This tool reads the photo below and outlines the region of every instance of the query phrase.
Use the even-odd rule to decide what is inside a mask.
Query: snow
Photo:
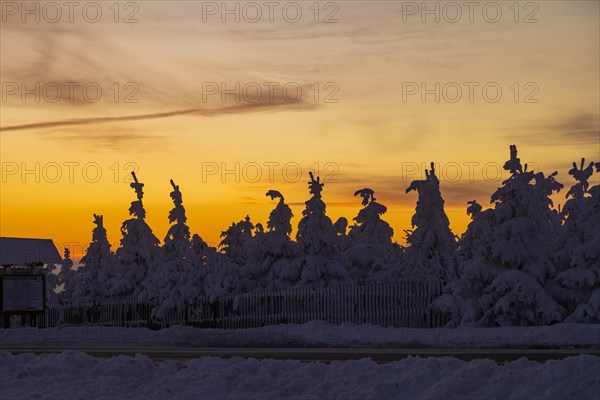
[[[31,398],[46,399],[185,399],[199,398],[208,399],[325,399],[390,399],[394,398],[415,399],[435,399],[450,398],[463,399],[486,398],[520,399],[529,398],[566,399],[597,399],[600,391],[600,358],[586,355],[538,363],[522,359],[500,365],[491,360],[461,361],[451,357],[437,358],[421,358],[413,357],[387,364],[377,364],[369,359],[331,363],[245,359],[204,358],[177,363],[170,360],[155,362],[143,355],[114,357],[110,359],[100,359],[78,352],[42,355],[24,354],[15,356],[4,351],[0,356],[0,383],[3,399]]]
[[[31,347],[55,345],[90,347],[162,347],[166,346],[209,347],[344,347],[436,348],[600,348],[600,324],[562,323],[550,326],[522,327],[501,327],[485,328],[473,326],[463,326],[456,328],[445,328],[427,329],[383,327],[372,325],[357,325],[346,323],[338,325],[322,321],[313,321],[305,324],[292,324],[233,330],[209,329],[175,326],[157,331],[141,328],[101,327],[28,328],[0,329],[0,347]]]

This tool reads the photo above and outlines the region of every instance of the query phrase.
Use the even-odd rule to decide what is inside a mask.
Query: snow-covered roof
[[[5,237],[0,237],[0,265],[24,265],[34,263],[61,263],[62,259],[52,240],[48,239],[19,238]]]

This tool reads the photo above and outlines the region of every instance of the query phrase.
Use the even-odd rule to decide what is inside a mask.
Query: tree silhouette
[[[96,225],[92,232],[92,241],[87,249],[86,253],[80,261],[80,266],[77,271],[79,276],[77,285],[74,292],[74,297],[80,301],[86,302],[91,301],[99,301],[108,296],[109,285],[109,281],[111,277],[111,271],[114,267],[115,257],[111,250],[111,247],[107,237],[107,233],[103,221],[103,216],[94,214],[94,224]]]
[[[337,238],[337,233],[330,218],[326,214],[326,206],[322,199],[322,192],[324,184],[320,182],[320,177],[314,178],[313,173],[309,172],[310,180],[308,185],[311,198],[305,202],[306,207],[303,211],[303,217],[299,223],[296,238],[303,254],[299,258],[296,263],[292,265],[283,272],[282,279],[289,281],[296,281],[299,286],[318,286],[335,285],[349,280],[348,267],[348,261],[336,246]]]
[[[245,219],[231,225],[227,230],[223,231],[220,236],[224,239],[220,243],[222,250],[231,260],[239,265],[244,265],[247,261],[252,244],[253,231],[255,227],[251,221],[249,216],[247,215]]]
[[[419,194],[415,213],[410,221],[415,230],[408,231],[407,238],[408,246],[405,250],[403,264],[406,276],[421,279],[427,279],[442,283],[446,283],[456,278],[457,270],[456,252],[457,246],[454,234],[450,230],[448,218],[444,210],[444,201],[440,193],[439,180],[435,173],[434,163],[432,161],[430,170],[426,170],[426,180],[414,180],[406,190],[406,194],[414,190]]]
[[[165,238],[162,253],[156,256],[153,263],[149,265],[147,275],[142,283],[143,289],[138,297],[140,300],[156,304],[152,311],[154,317],[162,319],[172,311],[181,312],[197,294],[197,279],[196,272],[192,265],[194,254],[191,247],[189,227],[186,225],[187,219],[181,192],[178,187],[171,178],[170,183],[173,189],[170,195],[175,207],[169,212],[168,219],[172,224]]]
[[[556,216],[552,211],[549,195],[563,186],[554,180],[555,173],[545,177],[541,172],[536,174],[521,165],[515,146],[510,146],[510,158],[503,167],[512,174],[491,197],[494,208],[483,212],[475,211],[479,208],[473,204],[471,210],[475,215],[465,235],[473,239],[465,244],[471,247],[462,252],[462,275],[459,280],[450,283],[447,288],[449,293],[434,302],[434,307],[448,312],[454,316],[454,322],[477,322],[486,326],[531,325],[551,323],[561,320],[563,310],[544,288],[553,272],[548,246],[551,240],[556,234]]]
[[[569,321],[599,323],[600,319],[600,237],[599,229],[600,225],[600,192],[589,188],[589,179],[593,173],[594,162],[585,167],[585,159],[581,158],[580,168],[573,162],[573,168],[568,172],[577,181],[566,194],[567,200],[562,211],[563,223],[555,247],[554,260],[560,272],[556,278],[556,282],[561,286],[555,290],[555,295],[562,303],[566,307]]]
[[[169,213],[168,220],[172,224],[165,238],[163,247],[165,255],[173,255],[178,258],[187,259],[190,257],[190,251],[191,247],[190,238],[190,232],[189,228],[186,224],[187,220],[185,208],[183,206],[182,194],[177,184],[176,186],[174,182],[171,178],[170,183],[174,190],[169,194],[174,203],[174,207]]]
[[[70,249],[66,247],[64,248],[63,259],[61,269],[58,275],[58,279],[59,285],[63,285],[63,289],[60,294],[61,301],[71,301],[74,297],[74,290],[77,284],[77,279],[78,277],[76,272],[73,268],[73,262],[70,255]]]
[[[283,269],[289,265],[292,259],[298,252],[297,245],[291,241],[290,236],[292,230],[291,219],[293,215],[289,206],[285,204],[283,195],[279,192],[274,190],[270,190],[265,194],[272,199],[279,199],[277,206],[271,211],[267,224],[268,232],[255,232],[253,239],[253,245],[249,254],[248,260],[241,270],[239,291],[262,290],[270,290],[283,288],[287,286],[279,280],[279,275]]]
[[[387,222],[380,217],[387,212],[387,207],[377,202],[372,189],[366,188],[354,192],[354,196],[361,196],[363,208],[354,219],[355,224],[350,227],[349,237],[351,241],[351,248],[347,250],[352,266],[351,272],[356,282],[363,283],[373,274],[380,275],[382,271],[386,273],[385,279],[391,279],[389,273],[393,274],[398,272],[398,255],[394,250],[392,242],[393,230]]]
[[[334,223],[334,227],[338,235],[338,239],[337,240],[336,245],[341,251],[345,251],[349,249],[352,245],[352,241],[347,233],[348,221],[346,217],[341,217]]]
[[[383,245],[392,245],[393,230],[388,223],[382,220],[380,216],[387,212],[387,207],[375,201],[374,190],[366,188],[356,191],[354,194],[355,196],[359,195],[363,198],[361,204],[365,207],[359,211],[358,216],[354,218],[358,225],[352,225],[349,234],[355,244],[368,243],[375,243]]]
[[[143,204],[143,184],[138,181],[136,175],[132,172],[134,180],[130,185],[134,190],[138,200],[132,202],[129,211],[134,218],[124,221],[121,230],[123,237],[116,252],[118,267],[115,271],[116,277],[112,279],[110,293],[115,297],[137,299],[143,288],[141,284],[146,277],[149,270],[156,260],[158,253],[159,240],[154,235],[144,219],[146,214]]]

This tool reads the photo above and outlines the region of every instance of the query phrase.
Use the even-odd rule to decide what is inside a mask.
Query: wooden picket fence
[[[192,326],[206,328],[237,329],[292,323],[299,324],[315,320],[322,320],[337,324],[348,323],[400,327],[431,328],[441,326],[447,322],[441,313],[431,310],[430,303],[442,293],[440,284],[425,282],[402,282],[382,285],[352,285],[329,288],[297,288],[280,291],[267,291],[225,295],[212,302],[205,298],[199,298],[181,310],[173,310],[160,320],[152,317],[153,304],[130,301],[105,301],[98,303],[75,303],[50,305],[44,315],[11,317],[11,327],[24,326],[50,327],[59,326],[105,326],[162,328],[175,325]]]

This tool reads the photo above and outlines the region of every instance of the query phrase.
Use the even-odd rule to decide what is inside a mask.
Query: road
[[[0,351],[8,351],[14,354],[31,353],[39,354],[56,353],[67,351],[81,351],[98,358],[108,358],[119,355],[126,355],[133,356],[138,353],[143,354],[154,360],[175,359],[191,359],[205,357],[219,357],[224,358],[239,357],[261,359],[269,359],[330,362],[369,358],[378,363],[397,361],[410,356],[429,357],[440,357],[451,356],[465,361],[488,358],[500,362],[510,361],[525,357],[533,361],[544,361],[569,357],[584,354],[600,356],[600,349],[394,349],[328,348],[180,348],[100,348],[66,347],[43,348],[37,347],[1,347]]]

